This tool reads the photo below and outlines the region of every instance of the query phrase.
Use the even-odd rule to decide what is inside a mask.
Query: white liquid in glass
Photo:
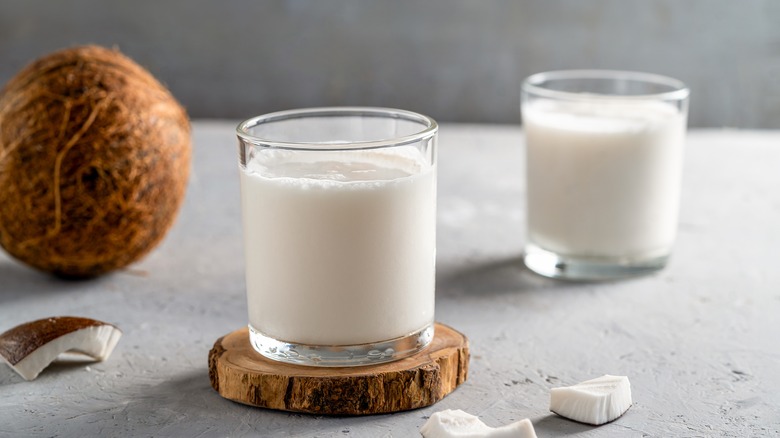
[[[265,335],[286,342],[316,345],[353,345],[387,340],[408,335],[433,323],[435,268],[435,201],[436,191],[434,169],[424,161],[417,148],[395,147],[392,151],[374,150],[339,152],[265,151],[251,158],[241,173],[241,184],[246,257],[247,291],[250,326]]]
[[[618,100],[605,100],[597,102],[560,102],[538,99],[523,106],[523,118],[527,141],[527,196],[529,243],[561,255],[633,259],[668,254],[676,235],[686,118],[674,106],[661,102]]]

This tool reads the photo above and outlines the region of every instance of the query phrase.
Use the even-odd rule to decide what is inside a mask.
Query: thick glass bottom
[[[325,367],[341,367],[371,365],[395,361],[412,355],[426,348],[432,340],[434,335],[434,326],[431,324],[406,336],[401,337],[382,342],[353,345],[314,345],[300,344],[277,340],[265,335],[250,325],[249,330],[250,343],[257,352],[270,359],[291,364]]]
[[[627,257],[622,258],[585,257],[562,255],[551,252],[529,243],[525,248],[524,261],[525,265],[533,272],[546,277],[571,280],[595,281],[616,279],[644,275],[655,272],[666,266],[669,254],[657,255],[651,255],[646,257],[634,258]]]

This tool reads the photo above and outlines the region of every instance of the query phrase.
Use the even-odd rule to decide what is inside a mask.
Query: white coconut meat
[[[434,413],[420,429],[422,436],[426,438],[537,438],[532,423],[527,419],[497,428],[490,427],[483,423],[478,417],[460,410],[447,410]]]
[[[604,376],[590,380],[568,387],[553,388],[551,391],[550,410],[559,415],[580,422],[595,425],[600,425],[615,420],[628,410],[632,403],[630,383],[626,376],[620,376],[604,375]]]
[[[47,318],[23,324],[13,328],[0,335],[0,357],[15,371],[26,380],[33,380],[62,353],[69,352],[81,353],[101,362],[109,357],[121,336],[121,331],[113,325],[93,319],[67,316]]]

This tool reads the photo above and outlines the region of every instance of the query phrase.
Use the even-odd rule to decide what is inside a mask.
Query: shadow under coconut
[[[93,283],[100,280],[99,278],[83,279],[69,279],[39,271],[8,259],[0,259],[0,306],[32,296],[40,297],[47,295],[62,294],[70,291],[83,290],[85,283]]]
[[[20,376],[8,366],[4,363],[0,362],[0,387],[24,382],[24,379]]]
[[[539,436],[564,436],[581,434],[596,428],[597,426],[589,425],[566,419],[554,414],[550,414],[540,418],[531,419],[535,429]]]

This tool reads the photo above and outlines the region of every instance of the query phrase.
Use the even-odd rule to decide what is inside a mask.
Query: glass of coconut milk
[[[427,116],[396,109],[339,107],[283,111],[252,118],[237,126],[245,254],[250,342],[259,353],[277,361],[314,366],[353,366],[388,362],[412,355],[426,347],[433,338],[435,265],[437,123]]]
[[[529,77],[523,82],[521,102],[526,144],[527,209],[527,240],[524,258],[526,266],[541,275],[558,278],[591,280],[608,279],[648,273],[663,268],[667,262],[675,240],[678,218],[689,90],[681,81],[648,73],[590,70],[542,72]]]

